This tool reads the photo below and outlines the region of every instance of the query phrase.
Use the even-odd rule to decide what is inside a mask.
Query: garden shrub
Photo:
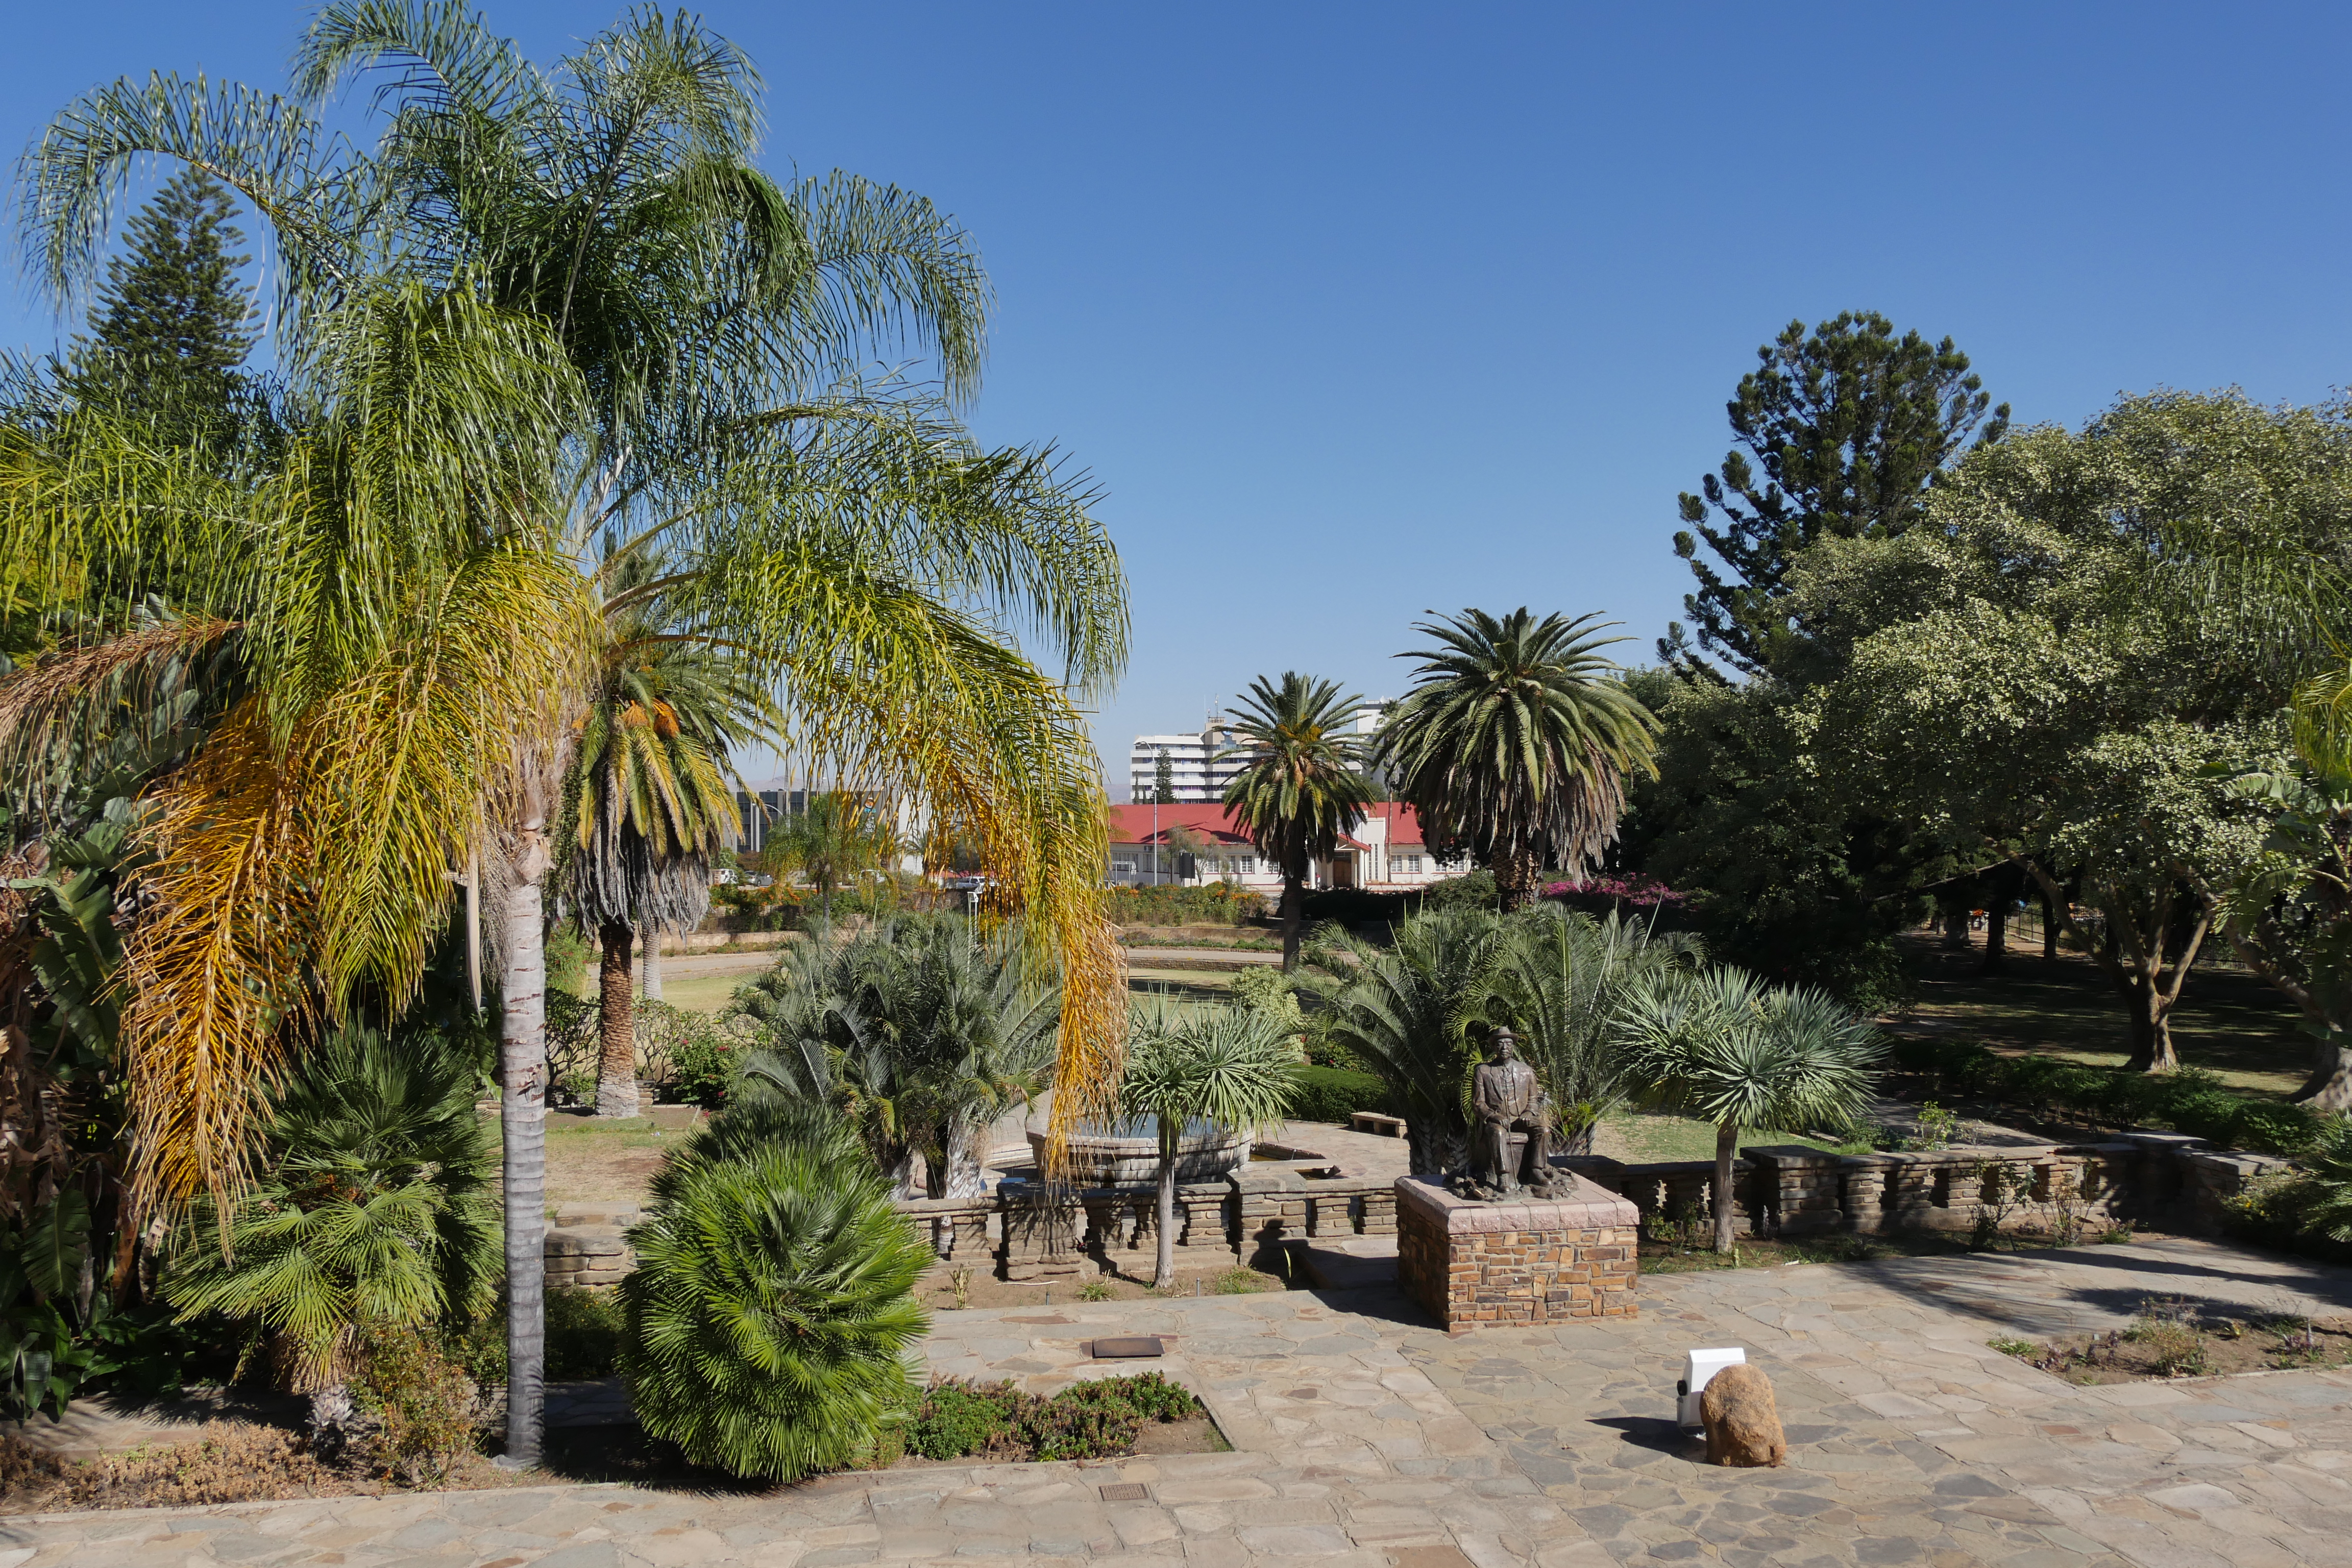
[[[1296,1085],[1290,1103],[1289,1116],[1297,1121],[1346,1123],[1355,1110],[1383,1110],[1389,1095],[1384,1080],[1371,1074],[1345,1068],[1308,1065],[1293,1070]]]
[[[929,1244],[892,1205],[889,1188],[868,1160],[845,1157],[841,1144],[779,1135],[753,1138],[749,1122],[738,1124],[735,1147],[698,1138],[656,1177],[653,1214],[630,1234],[639,1264],[621,1287],[626,1323],[619,1355],[641,1426],[649,1436],[677,1443],[691,1462],[782,1481],[872,1456],[885,1431],[918,1402],[905,1358],[929,1324],[911,1289],[932,1258]]]
[[[2301,1156],[2314,1146],[2323,1131],[2322,1119],[2302,1104],[2248,1101],[2241,1104],[2230,1142],[2237,1147],[2274,1152],[2291,1157]]]
[[[1463,908],[1489,910],[1499,909],[1499,890],[1492,872],[1484,868],[1428,883],[1420,892],[1420,908],[1423,912]]]
[[[1199,886],[1164,884],[1146,887],[1116,887],[1108,889],[1108,902],[1110,918],[1118,924],[1153,926],[1211,923],[1240,925],[1265,917],[1267,907],[1264,895],[1243,886],[1220,880]]]
[[[976,1454],[1006,1454],[1024,1447],[1038,1461],[1112,1458],[1132,1453],[1142,1426],[1148,1422],[1175,1422],[1205,1414],[1197,1397],[1155,1371],[1129,1377],[1111,1377],[1081,1382],[1049,1397],[1028,1394],[1010,1381],[985,1383],[945,1380],[926,1390],[905,1430],[908,1449],[932,1459],[951,1459]]]
[[[617,1369],[620,1343],[625,1330],[625,1318],[616,1291],[573,1287],[549,1289],[545,1299],[545,1377],[560,1381],[584,1381],[611,1377]]]
[[[352,1387],[356,1408],[374,1428],[363,1449],[373,1467],[406,1486],[439,1483],[457,1458],[474,1449],[476,1386],[461,1366],[435,1340],[412,1324],[383,1324],[364,1331],[360,1369]]]
[[[1398,921],[1405,918],[1407,894],[1382,893],[1357,888],[1330,888],[1307,892],[1302,901],[1304,920],[1310,924],[1331,921],[1352,927],[1364,924]]]
[[[933,1385],[925,1394],[907,1428],[906,1446],[909,1451],[929,1459],[943,1460],[1002,1449],[1009,1444],[1016,1429],[1016,1415],[1029,1397],[1009,1381],[983,1384],[950,1378]]]

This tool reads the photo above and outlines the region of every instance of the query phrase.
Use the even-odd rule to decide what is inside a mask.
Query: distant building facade
[[[1213,724],[1196,734],[1137,735],[1130,750],[1130,801],[1148,804],[1153,800],[1160,757],[1167,756],[1173,799],[1176,804],[1200,804],[1219,802],[1228,783],[1246,766],[1246,758],[1239,754],[1219,756],[1228,743],[1228,731]]]
[[[1107,880],[1118,886],[1199,885],[1222,879],[1277,896],[1283,882],[1277,867],[1256,852],[1223,805],[1182,803],[1155,806],[1148,802],[1110,806],[1110,849]],[[1392,802],[1369,806],[1366,820],[1328,858],[1313,863],[1309,882],[1314,887],[1360,887],[1388,891],[1419,888],[1454,872],[1440,868],[1424,845],[1413,808]],[[1172,841],[1181,827],[1208,846],[1193,857],[1189,877]]]

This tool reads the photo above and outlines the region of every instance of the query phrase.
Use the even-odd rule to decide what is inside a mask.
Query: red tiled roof
[[[1245,844],[1248,837],[1238,828],[1228,807],[1207,803],[1160,805],[1144,803],[1109,805],[1109,837],[1117,844],[1149,844],[1155,841],[1154,821],[1157,811],[1157,838],[1163,843],[1170,830],[1181,826],[1201,833],[1220,844]],[[1394,803],[1379,803],[1368,807],[1368,815],[1388,819],[1390,847],[1420,847],[1423,841],[1413,807]],[[1344,841],[1352,847],[1366,847],[1351,837]]]

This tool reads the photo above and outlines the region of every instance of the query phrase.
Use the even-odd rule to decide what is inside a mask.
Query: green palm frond
[[[1624,802],[1623,774],[1650,767],[1658,721],[1612,674],[1617,668],[1597,651],[1609,644],[1596,616],[1535,617],[1523,607],[1499,618],[1478,610],[1416,626],[1437,644],[1410,656],[1421,659],[1414,685],[1381,732],[1378,755],[1396,781],[1398,797],[1415,805],[1425,841],[1440,854],[1464,852],[1496,870],[1507,910],[1519,907],[1547,863],[1578,878],[1613,843]]]

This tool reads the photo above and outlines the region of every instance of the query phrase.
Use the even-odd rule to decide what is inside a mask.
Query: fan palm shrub
[[[1279,1019],[1244,1006],[1219,1006],[1176,1012],[1164,1006],[1139,1012],[1130,1027],[1130,1041],[1119,1106],[1126,1114],[1154,1119],[1158,1145],[1155,1286],[1165,1289],[1174,1284],[1174,1197],[1181,1132],[1193,1121],[1254,1137],[1279,1128],[1296,1089],[1297,1050]]]
[[[1441,858],[1463,853],[1494,872],[1504,910],[1516,910],[1532,895],[1548,863],[1580,880],[1614,839],[1624,804],[1623,773],[1651,765],[1658,723],[1597,650],[1618,639],[1600,637],[1595,616],[1535,617],[1523,607],[1499,618],[1479,610],[1415,626],[1437,644],[1408,655],[1421,659],[1414,684],[1380,732],[1376,753],[1401,799],[1415,806],[1424,840]]]
[[[1259,853],[1274,863],[1284,881],[1279,909],[1286,972],[1297,967],[1303,924],[1305,889],[1315,860],[1329,858],[1340,839],[1362,822],[1365,806],[1377,796],[1360,744],[1346,728],[1361,710],[1362,702],[1330,681],[1286,671],[1278,688],[1261,677],[1227,716],[1229,731],[1238,739],[1223,754],[1243,753],[1248,760],[1224,791],[1223,803]]]
[[[761,868],[779,878],[798,877],[819,893],[821,919],[830,921],[834,890],[888,864],[898,848],[898,839],[882,803],[870,795],[846,790],[810,792],[803,810],[788,814],[771,828],[759,856]]]
[[[621,1286],[628,1328],[619,1358],[639,1422],[650,1436],[677,1443],[690,1460],[745,1476],[786,1480],[857,1460],[920,1396],[908,1357],[928,1328],[928,1316],[911,1292],[932,1257],[929,1244],[893,1205],[888,1184],[870,1163],[837,1142],[739,1121],[732,1143],[675,1160],[656,1186],[649,1217],[629,1233],[638,1266]]]
[[[1495,1012],[1515,1028],[1522,1058],[1532,1068],[1552,1100],[1562,1152],[1590,1154],[1598,1121],[1626,1098],[1629,1060],[1613,1026],[1619,1011],[1633,990],[1664,973],[1694,968],[1705,955],[1700,942],[1685,933],[1655,934],[1646,924],[1612,913],[1601,920],[1547,902],[1524,910],[1507,922],[1495,982]]]
[[[295,1074],[276,1097],[264,1129],[266,1157],[247,1193],[226,1211],[200,1202],[183,1228],[160,1289],[184,1322],[214,1313],[242,1322],[265,1342],[285,1383],[299,1392],[331,1391],[349,1379],[359,1336],[369,1327],[464,1321],[489,1305],[497,1285],[499,1226],[488,1189],[493,1159],[475,1102],[478,1069],[434,1035],[388,1036],[356,1026],[329,1037],[302,1056]]]
[[[133,168],[152,158],[201,165],[260,215],[276,254],[280,352],[294,365],[366,366],[380,395],[345,408],[366,444],[286,458],[278,493],[222,493],[130,442],[70,451],[0,489],[0,564],[11,582],[70,584],[119,622],[124,584],[170,581],[253,647],[254,710],[218,730],[147,826],[155,921],[132,956],[132,1095],[152,1155],[142,1191],[176,1199],[240,1170],[242,1106],[273,1068],[289,1010],[371,978],[404,995],[449,910],[448,872],[479,859],[499,964],[510,1352],[509,1455],[527,1463],[539,1452],[544,1197],[544,897],[563,781],[607,621],[637,604],[658,604],[670,637],[743,650],[814,764],[927,805],[933,822],[980,845],[996,911],[1024,910],[1031,960],[1059,963],[1065,994],[1056,1118],[1084,1114],[1114,1083],[1125,1016],[1118,953],[1100,912],[1107,822],[1097,762],[1072,693],[1115,679],[1128,636],[1124,581],[1086,483],[1045,449],[983,450],[953,416],[978,384],[988,291],[968,238],[919,196],[840,174],[779,186],[756,167],[760,81],[741,52],[687,15],[635,11],[550,69],[530,62],[458,0],[337,0],[316,13],[295,57],[293,101],[227,83],[163,75],[93,89],[55,117],[26,160],[22,237],[35,273],[62,300],[100,266],[113,204]],[[311,106],[381,69],[372,146],[327,134]],[[939,363],[944,396],[859,382],[856,369],[904,342]],[[334,483],[364,498],[308,531],[282,529],[281,492]],[[1062,661],[1061,680],[1024,657],[1024,640]],[[622,587],[630,561],[659,558],[659,573]]]
[[[1506,923],[1493,913],[1457,909],[1414,917],[1396,929],[1392,946],[1383,948],[1331,927],[1317,934],[1301,972],[1306,989],[1321,1002],[1318,1028],[1336,1053],[1380,1078],[1387,1087],[1390,1110],[1406,1119],[1409,1168],[1415,1174],[1439,1174],[1465,1168],[1470,1146],[1469,1089],[1485,1026],[1495,1015],[1496,994],[1509,955]]]
[[[1724,965],[1692,974],[1670,972],[1652,977],[1627,997],[1618,1026],[1633,1074],[1652,1103],[1716,1123],[1717,1131],[1713,1193],[1714,1247],[1727,1252],[1733,1240],[1732,1165],[1741,1129],[1852,1125],[1867,1110],[1884,1041],[1869,1022],[1826,994],[1810,987],[1769,987],[1747,972]]]

